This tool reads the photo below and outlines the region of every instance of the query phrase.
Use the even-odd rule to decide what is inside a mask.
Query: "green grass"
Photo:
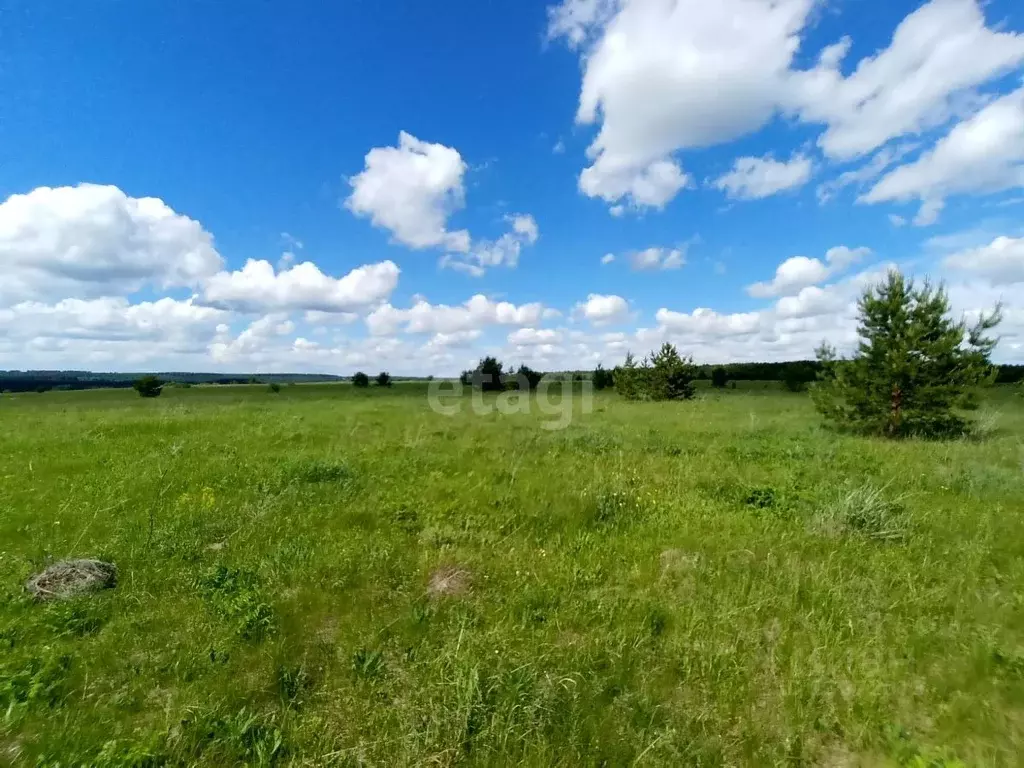
[[[1019,765],[1024,743],[1024,403],[1009,392],[994,392],[982,413],[991,430],[983,441],[888,443],[823,431],[807,396],[747,386],[681,404],[628,404],[604,393],[564,431],[542,430],[543,414],[444,417],[430,412],[424,384],[399,384],[387,392],[332,385],[173,388],[151,402],[124,391],[0,395],[0,764],[130,766],[185,765],[846,765]],[[22,591],[25,579],[52,559],[96,556],[119,565],[117,589],[67,602],[36,604]],[[446,595],[431,587],[442,568],[467,582]]]

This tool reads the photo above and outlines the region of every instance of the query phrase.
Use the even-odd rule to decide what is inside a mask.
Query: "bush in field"
[[[538,386],[543,377],[542,373],[533,370],[525,365],[521,365],[516,374],[517,385],[519,389],[524,389],[524,384],[526,389],[535,390]]]
[[[133,387],[139,394],[142,398],[154,398],[160,396],[163,386],[163,382],[155,376],[151,375],[147,375],[138,379],[133,383]]]
[[[787,364],[783,370],[783,384],[786,390],[796,393],[805,392],[809,384],[815,380],[816,373],[812,366],[805,363],[796,362]]]
[[[368,375],[363,372],[358,372],[352,376],[352,383],[354,387],[363,388],[368,387],[370,382]]]
[[[599,363],[592,375],[592,383],[595,390],[602,390],[614,386],[614,377],[612,371],[606,369]]]
[[[728,374],[725,368],[720,366],[713,369],[711,373],[711,382],[713,387],[721,389],[725,388],[728,382]]]
[[[616,389],[623,398],[630,400],[653,400],[657,401],[691,399],[695,394],[693,382],[697,371],[690,358],[681,358],[673,344],[665,343],[660,350],[653,352],[638,365],[630,352],[623,365],[615,369],[614,378]]]
[[[392,378],[388,372],[383,372],[379,373],[375,380],[376,385],[380,387],[391,387],[393,382],[392,383]]]
[[[280,384],[275,382],[271,382],[267,389],[269,393],[276,394],[280,392],[281,388]]]
[[[494,357],[489,356],[480,360],[476,368],[472,371],[464,371],[460,379],[464,384],[468,384],[483,391],[504,391],[503,364]]]
[[[816,407],[831,423],[863,433],[892,437],[916,436],[935,437],[962,434],[968,424],[956,411],[973,403],[975,388],[993,382],[996,374],[989,359],[997,341],[985,335],[1002,320],[998,306],[991,314],[981,315],[973,327],[951,319],[947,292],[926,282],[920,288],[897,271],[891,271],[883,282],[866,290],[859,302],[859,346],[853,359],[839,361],[833,348],[824,343],[817,354],[824,368],[813,393]]]

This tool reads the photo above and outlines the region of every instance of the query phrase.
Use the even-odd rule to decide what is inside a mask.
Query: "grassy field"
[[[543,413],[477,416],[467,405],[452,418],[431,412],[422,384],[360,392],[339,384],[284,387],[201,387],[169,390],[152,402],[121,390],[0,397],[0,765],[370,765],[1019,766],[1024,743],[1024,401],[1010,392],[993,392],[978,417],[987,425],[983,439],[948,443],[888,442],[836,435],[822,429],[807,397],[756,387],[710,393],[684,404],[629,404],[602,393],[563,430],[547,430]],[[118,588],[67,602],[34,603],[22,589],[28,575],[65,557],[98,557],[118,564]]]

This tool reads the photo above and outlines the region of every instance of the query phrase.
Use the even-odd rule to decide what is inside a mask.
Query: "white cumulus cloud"
[[[629,305],[625,299],[616,295],[610,295],[590,294],[585,302],[581,302],[576,305],[575,313],[584,318],[594,325],[601,326],[625,320],[629,315]]]
[[[845,77],[840,69],[852,42],[847,38],[825,49],[816,68],[793,77],[793,101],[802,120],[828,125],[818,143],[830,158],[851,159],[867,153],[900,136],[917,134],[944,122],[972,104],[973,89],[1024,63],[1024,35],[990,29],[978,0],[931,0],[907,16],[896,29],[889,46],[877,54],[860,60]]]
[[[447,254],[440,260],[440,265],[478,277],[484,275],[487,268],[501,266],[512,268],[517,266],[523,247],[535,244],[539,237],[539,228],[533,216],[528,214],[514,214],[505,217],[505,221],[510,227],[510,231],[503,234],[495,241],[477,241],[472,244],[470,252],[459,256]]]
[[[796,294],[806,287],[815,285],[839,273],[870,254],[870,249],[861,247],[852,249],[842,245],[830,249],[826,254],[824,263],[820,259],[801,256],[792,257],[781,263],[776,270],[774,278],[769,282],[758,282],[747,287],[747,293],[754,298],[764,298]]]
[[[457,149],[440,144],[423,141],[403,131],[399,136],[398,147],[373,147],[365,157],[365,169],[349,180],[353,193],[345,200],[345,206],[356,215],[370,218],[374,225],[390,230],[395,241],[415,249],[442,247],[453,252],[467,252],[470,247],[470,236],[466,230],[448,231],[447,226],[448,217],[466,204],[463,179],[467,166]]]
[[[377,308],[366,319],[367,329],[374,335],[389,335],[397,332],[418,333],[451,334],[476,330],[493,325],[518,326],[530,326],[538,323],[544,315],[544,306],[538,303],[515,305],[509,302],[496,302],[479,293],[460,306],[435,305],[421,299],[408,309],[400,309],[387,304]]]
[[[986,278],[992,285],[1009,285],[1024,282],[1024,238],[1015,238],[1000,236],[987,245],[958,252],[947,257],[944,261],[945,267]]]
[[[681,268],[686,263],[685,250],[680,248],[670,249],[654,247],[632,253],[629,258],[633,269],[639,271],[673,270]]]
[[[212,236],[195,220],[175,212],[159,198],[132,198],[116,187],[82,183],[74,187],[39,187],[25,194],[14,194],[0,205],[0,263],[4,272],[0,287],[0,305],[30,299],[88,298],[133,293],[147,286],[161,289],[194,286],[223,267],[223,260],[214,247]]]
[[[788,162],[778,161],[771,157],[743,157],[736,160],[731,171],[713,182],[715,187],[726,192],[727,196],[734,199],[751,200],[768,197],[784,191],[802,186],[810,179],[813,168],[812,161],[806,155],[796,154]]]
[[[551,329],[522,328],[509,334],[508,339],[508,343],[518,346],[531,346],[549,344],[557,344],[561,342],[562,338],[562,331]]]
[[[211,306],[243,312],[263,312],[305,310],[324,312],[352,312],[379,304],[390,296],[398,282],[399,268],[390,261],[358,267],[341,278],[336,278],[326,275],[312,262],[304,262],[282,271],[276,271],[273,265],[263,260],[249,260],[241,270],[216,274],[205,282],[202,293],[203,301]]]
[[[997,192],[1016,187],[1024,187],[1024,87],[993,102],[971,117],[959,123],[929,151],[915,161],[892,170],[859,200],[866,203],[903,202],[916,199],[921,201],[921,209],[914,223],[921,225],[931,224],[936,220],[946,198],[955,194]]]
[[[565,37],[572,46],[582,48],[583,80],[576,119],[581,125],[600,123],[599,133],[587,151],[592,163],[580,176],[580,189],[587,195],[639,207],[662,207],[691,181],[672,155],[677,151],[723,143],[761,127],[773,115],[813,0],[720,0],[710,3],[699,0],[565,0],[550,15],[549,37]]]
[[[760,330],[761,318],[759,313],[743,313],[723,315],[707,308],[699,308],[690,313],[681,313],[662,308],[656,314],[656,319],[661,326],[673,333],[694,334],[715,337],[742,336],[753,334]]]
[[[599,126],[587,153],[590,164],[580,174],[579,187],[584,194],[605,200],[615,209],[661,207],[692,182],[677,154],[728,142],[757,130],[780,112],[824,129],[817,142],[829,159],[850,160],[870,154],[900,137],[915,136],[977,109],[986,97],[978,89],[1024,63],[1024,35],[989,26],[979,0],[930,0],[901,20],[888,47],[857,62],[845,63],[853,42],[847,37],[819,51],[814,64],[805,70],[793,67],[818,1],[806,0],[565,0],[549,12],[548,38],[563,38],[580,55],[583,74],[576,118],[578,124]],[[803,164],[784,169],[745,162],[728,188],[750,197],[763,196],[775,185],[798,182],[806,171]],[[772,181],[758,179],[768,170],[777,177]],[[840,186],[856,179],[847,176]]]

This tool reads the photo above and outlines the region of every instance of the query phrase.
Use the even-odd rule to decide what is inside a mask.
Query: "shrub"
[[[543,377],[541,373],[533,370],[525,365],[521,365],[516,374],[517,385],[519,389],[535,390],[538,386]]]
[[[354,387],[362,388],[369,387],[369,376],[363,372],[356,372],[352,378],[352,383]]]
[[[713,369],[711,373],[711,382],[713,387],[721,389],[725,388],[728,382],[728,374],[725,368],[720,366]]]
[[[163,386],[163,382],[155,376],[151,375],[147,375],[138,379],[133,383],[133,387],[139,394],[142,398],[154,398],[160,396]]]
[[[817,353],[822,366],[821,379],[814,391],[815,405],[827,420],[862,433],[891,437],[919,436],[936,437],[963,434],[967,422],[955,411],[971,402],[974,388],[992,383],[996,373],[989,361],[997,340],[985,336],[1002,320],[999,306],[968,329],[964,321],[954,322],[949,316],[950,305],[946,292],[926,282],[920,288],[893,269],[883,282],[866,290],[859,302],[859,347],[852,360],[838,361],[833,347],[824,343]]]
[[[275,394],[281,392],[281,385],[275,382],[269,384],[267,389],[269,393],[273,393]]]
[[[791,392],[796,393],[805,392],[810,384],[815,378],[815,370],[808,364],[796,362],[787,364],[783,369],[782,378],[785,389]]]
[[[504,383],[503,364],[494,357],[488,356],[480,360],[476,368],[472,371],[465,371],[459,379],[465,384],[469,384],[483,391],[500,391],[504,389]]]
[[[376,376],[375,382],[378,387],[392,387],[392,379],[389,373],[383,371]]]

